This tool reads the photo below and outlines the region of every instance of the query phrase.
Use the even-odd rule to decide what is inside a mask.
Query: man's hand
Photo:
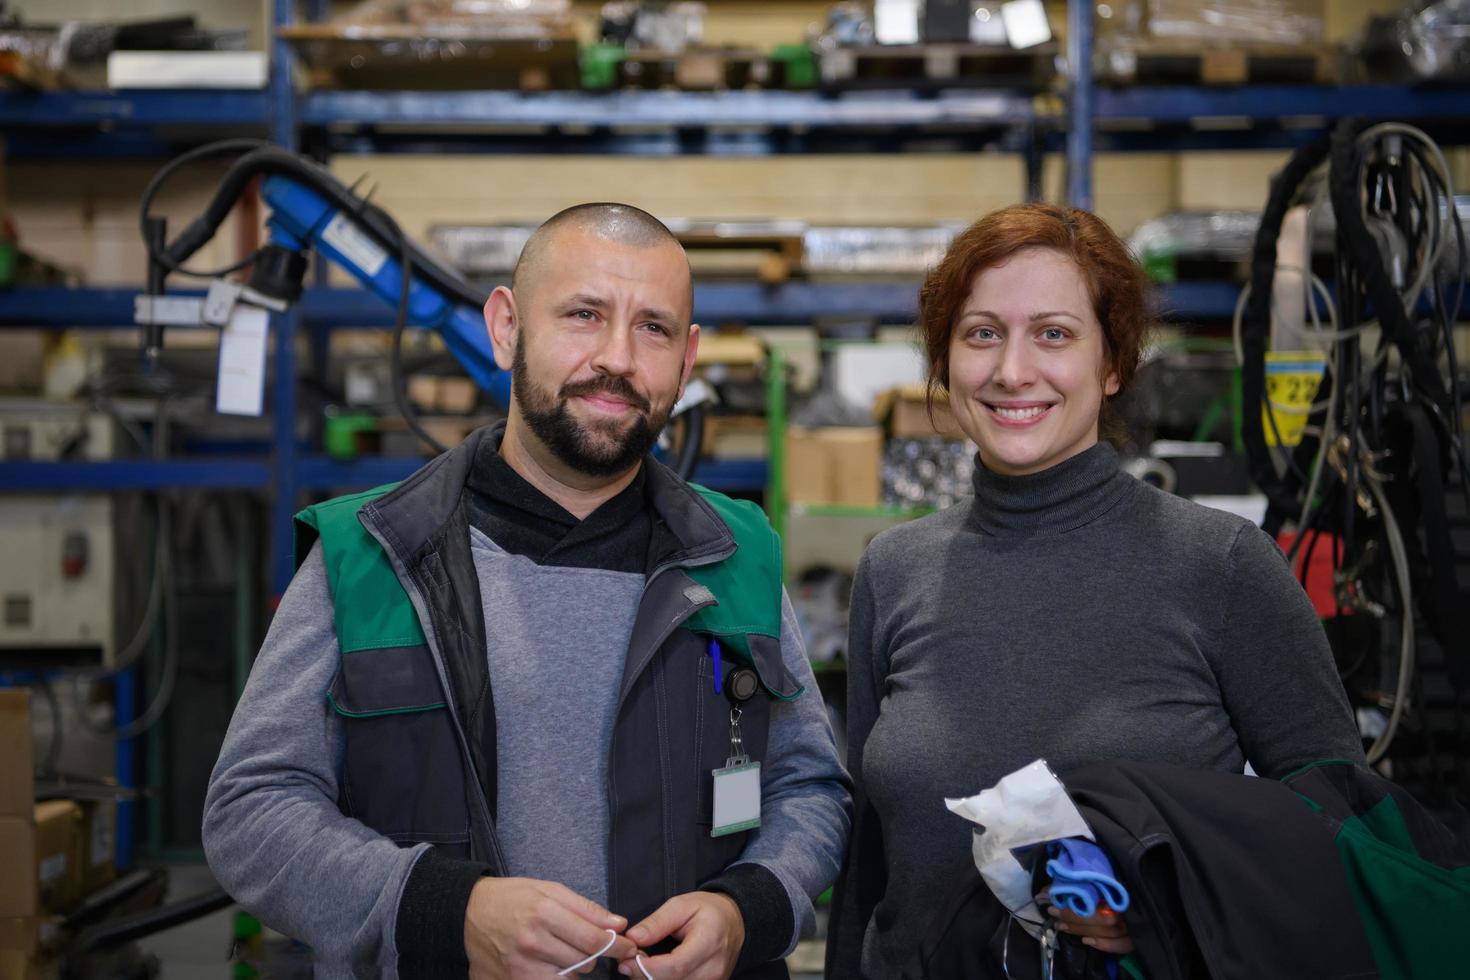
[[[1106,953],[1124,955],[1132,952],[1134,947],[1122,916],[1105,906],[1101,908],[1091,917],[1083,917],[1074,912],[1050,906],[1047,913],[1057,921],[1057,929],[1061,932],[1077,936],[1087,945]]]
[[[476,980],[501,980],[505,978],[547,978],[597,952],[609,943],[608,929],[621,932],[627,921],[559,884],[531,879],[484,877],[474,886],[466,910],[464,930],[470,977]],[[620,935],[605,955],[624,960],[637,953],[633,942]],[[578,972],[587,974],[595,965],[595,961]]]
[[[656,980],[726,980],[733,971],[744,942],[745,930],[743,919],[735,902],[727,895],[711,892],[691,892],[671,898],[647,918],[628,931],[627,937],[640,948],[647,948],[671,936],[680,942],[669,954],[643,958],[643,964]],[[628,953],[619,967],[621,973],[642,980],[644,975]]]

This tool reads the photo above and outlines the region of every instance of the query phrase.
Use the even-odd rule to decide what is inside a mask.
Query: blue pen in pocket
[[[722,693],[723,687],[723,672],[721,651],[717,640],[712,638],[709,642],[709,651],[712,662],[714,691],[717,695]]]

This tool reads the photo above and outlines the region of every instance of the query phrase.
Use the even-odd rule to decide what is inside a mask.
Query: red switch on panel
[[[84,532],[74,531],[67,534],[63,540],[62,557],[62,567],[63,575],[68,578],[78,578],[86,571],[89,551],[88,538]]]

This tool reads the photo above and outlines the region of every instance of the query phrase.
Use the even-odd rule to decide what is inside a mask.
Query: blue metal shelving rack
[[[1092,205],[1092,152],[1287,147],[1299,144],[1334,119],[1354,115],[1414,121],[1450,144],[1470,141],[1470,87],[1294,86],[1104,88],[1092,79],[1092,3],[1069,2],[1069,63],[1077,67],[1062,117],[1040,109],[1030,94],[1014,92],[866,92],[838,96],[816,92],[734,92],[728,93],[294,92],[292,51],[282,39],[273,39],[270,84],[266,91],[199,91],[0,93],[0,126],[11,158],[160,158],[205,139],[228,135],[260,135],[297,150],[304,135],[314,153],[394,152],[603,153],[649,156],[925,151],[998,149],[1024,156],[1029,195],[1039,196],[1043,154],[1066,151],[1068,200],[1081,207]],[[388,326],[391,312],[367,293],[317,284],[290,315],[275,318],[271,437],[268,451],[156,461],[125,460],[103,463],[0,463],[0,491],[135,490],[180,487],[259,490],[271,492],[272,585],[279,596],[291,576],[291,517],[301,493],[380,484],[403,478],[421,463],[416,457],[337,461],[309,450],[297,436],[297,330],[309,325],[314,358],[324,358],[327,333],[334,328]],[[699,283],[695,315],[705,322],[800,323],[830,312],[857,311],[891,323],[913,322],[916,282],[826,283]],[[0,292],[0,326],[112,328],[131,325],[134,289],[17,288]],[[1237,292],[1226,283],[1183,283],[1164,288],[1159,308],[1178,320],[1224,320],[1234,309]],[[718,490],[764,486],[763,461],[705,466],[697,478]],[[131,711],[136,679],[125,673],[118,685],[120,721]],[[119,853],[131,850],[131,803],[120,810]],[[294,15],[294,0],[271,0],[274,25],[287,26]],[[131,744],[119,744],[119,776],[132,780]],[[327,0],[308,0],[308,17],[323,18]]]
[[[304,143],[319,154],[383,151],[545,152],[549,150],[664,156],[698,154],[756,156],[793,152],[825,153],[996,148],[1025,156],[1028,189],[1037,192],[1043,153],[1066,150],[1068,199],[1079,206],[1091,205],[1093,150],[1155,150],[1295,145],[1335,118],[1353,114],[1410,120],[1435,128],[1452,142],[1470,139],[1462,120],[1470,116],[1470,88],[1272,86],[1131,88],[1096,87],[1092,77],[1092,5],[1069,3],[1068,63],[1078,66],[1063,116],[1055,116],[1026,93],[999,91],[908,92],[550,93],[490,92],[294,92],[294,58],[287,42],[273,38],[270,88],[262,91],[0,94],[0,127],[13,157],[152,156],[216,135],[258,133],[294,150]],[[290,517],[302,492],[375,483],[404,476],[413,460],[339,462],[304,451],[297,436],[297,330],[310,326],[314,357],[324,357],[326,334],[335,327],[388,325],[391,312],[365,292],[312,286],[294,312],[276,319],[270,455],[101,464],[0,464],[0,489],[231,486],[272,490],[272,584],[278,594],[290,578]],[[891,323],[912,322],[916,282],[700,283],[696,292],[696,315],[707,322],[800,323],[827,312],[860,311]],[[133,289],[23,288],[0,292],[0,326],[115,327],[131,324]],[[1233,310],[1236,291],[1222,284],[1179,284],[1165,289],[1159,307],[1178,320],[1221,320]],[[701,478],[725,487],[762,483],[753,465],[701,472]],[[294,15],[293,0],[271,0],[274,24],[285,27]],[[323,16],[326,3],[310,0],[309,17]]]

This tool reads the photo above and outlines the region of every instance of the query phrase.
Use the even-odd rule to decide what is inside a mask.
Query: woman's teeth
[[[1046,410],[1046,406],[1035,406],[1031,407],[1015,409],[998,407],[993,407],[993,411],[1003,419],[1020,421],[1036,417]]]

